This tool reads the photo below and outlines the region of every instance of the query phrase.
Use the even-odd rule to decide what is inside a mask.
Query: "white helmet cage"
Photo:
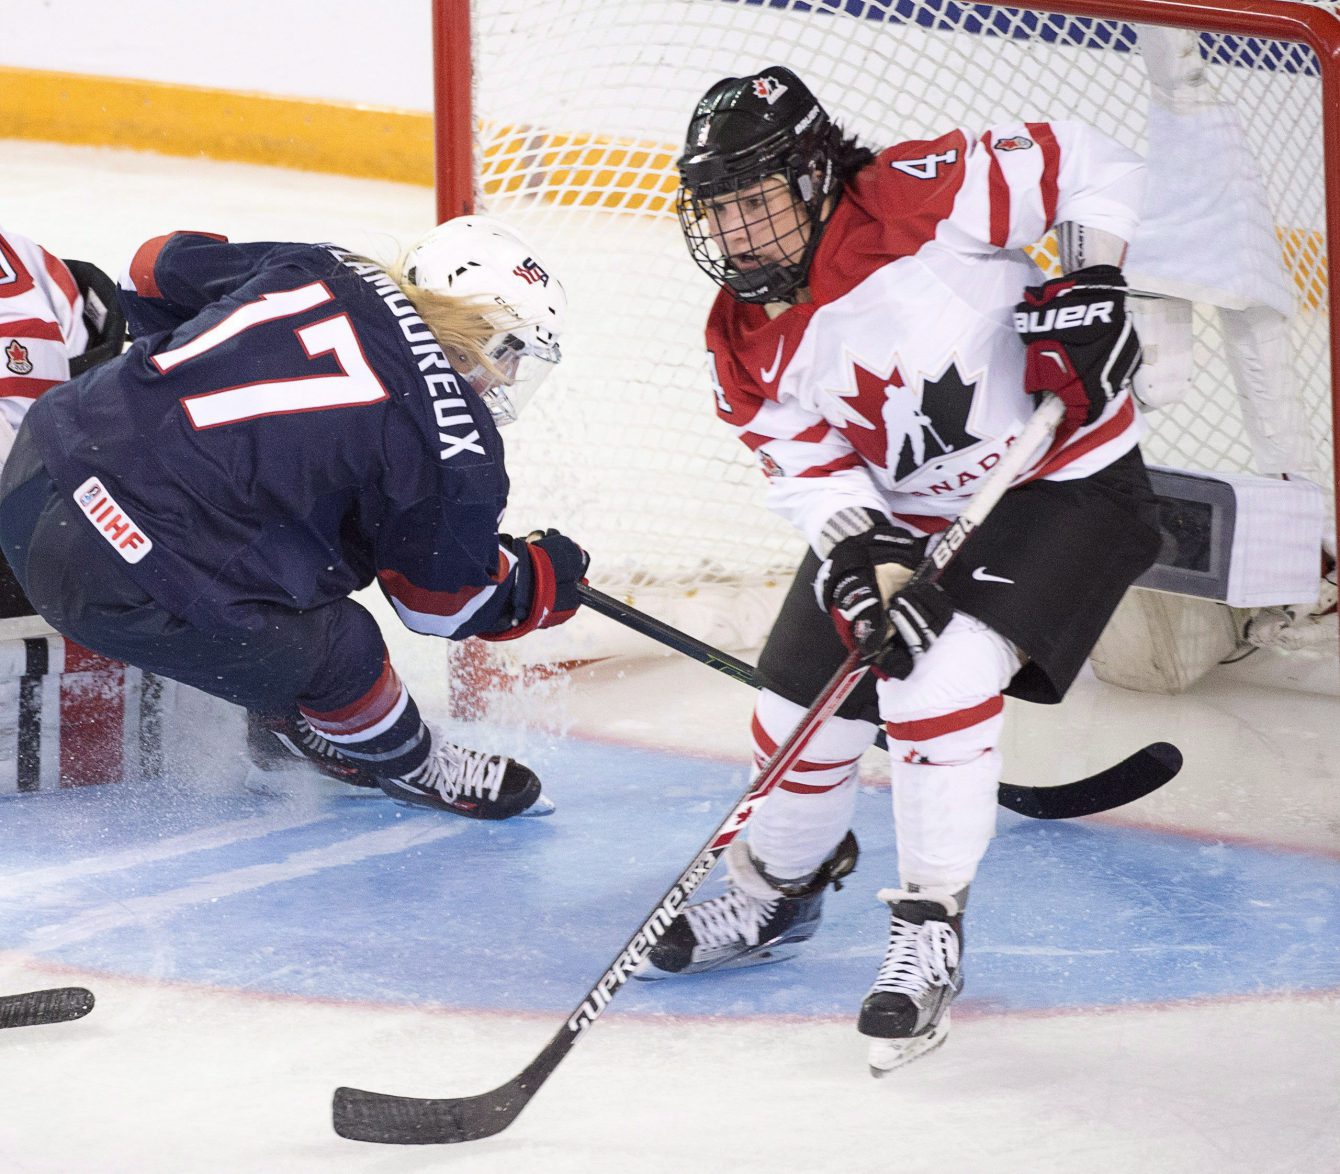
[[[498,425],[511,424],[561,357],[559,339],[564,323],[567,301],[565,291],[555,275],[538,259],[533,248],[510,227],[488,216],[461,216],[440,224],[413,245],[403,266],[406,280],[422,289],[493,304],[498,308],[487,314],[496,331],[481,348],[502,377],[502,381],[481,365],[461,374],[483,398]]]

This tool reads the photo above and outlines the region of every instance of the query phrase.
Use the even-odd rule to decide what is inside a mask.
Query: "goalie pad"
[[[1183,400],[1191,388],[1193,376],[1193,359],[1192,304],[1184,299],[1148,294],[1133,290],[1129,293],[1127,304],[1143,350],[1143,360],[1133,379],[1132,390],[1139,404],[1146,409],[1158,409]]]
[[[1179,30],[1140,28],[1142,52],[1151,77],[1151,100],[1148,113],[1147,187],[1142,220],[1123,265],[1130,287],[1233,309],[1265,305],[1286,316],[1293,312],[1293,298],[1265,194],[1264,184],[1235,109],[1217,100],[1200,72],[1194,34]]]
[[[1143,219],[1124,265],[1131,287],[1164,299],[1131,298],[1130,307],[1145,350],[1145,368],[1136,376],[1135,396],[1148,409],[1182,400],[1191,384],[1191,303],[1217,306],[1225,355],[1236,390],[1258,472],[1311,474],[1318,466],[1294,372],[1289,333],[1295,290],[1284,263],[1263,180],[1234,107],[1220,101],[1206,78],[1197,33],[1187,30],[1136,25],[1150,88],[1147,158],[1148,182]]]
[[[37,615],[0,620],[0,725],[9,735],[0,741],[0,793],[45,791],[157,775],[162,768],[165,718],[177,693],[174,683],[104,657],[60,637]]]
[[[1239,310],[1220,309],[1220,315],[1226,358],[1236,387],[1246,430],[1253,449],[1254,467],[1262,473],[1309,473],[1317,467],[1316,455],[1294,371],[1288,320],[1271,308],[1263,306]]]
[[[1240,640],[1239,614],[1223,604],[1134,587],[1128,591],[1090,655],[1090,664],[1098,680],[1139,692],[1180,694],[1237,650]]]
[[[1293,368],[1288,319],[1270,307],[1260,306],[1237,310],[1219,308],[1223,353],[1233,381],[1257,472],[1274,474],[1310,474],[1316,469],[1317,459]],[[1182,299],[1132,291],[1127,303],[1144,349],[1144,360],[1133,381],[1133,391],[1142,408],[1156,410],[1184,400],[1194,379],[1192,303]]]

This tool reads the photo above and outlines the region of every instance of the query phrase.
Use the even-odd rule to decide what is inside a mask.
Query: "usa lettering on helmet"
[[[561,359],[559,340],[565,321],[567,298],[563,287],[551,268],[540,260],[535,249],[506,224],[487,216],[461,216],[445,222],[429,232],[411,249],[405,265],[406,276],[418,287],[463,298],[488,301],[498,309],[493,316],[495,332],[481,347],[493,370],[480,366],[459,373],[485,402],[498,425],[514,422],[526,403]]]

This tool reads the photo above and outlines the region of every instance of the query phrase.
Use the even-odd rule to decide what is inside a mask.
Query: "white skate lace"
[[[725,946],[742,940],[748,945],[758,945],[763,927],[772,919],[778,900],[759,900],[739,890],[733,890],[722,896],[685,909],[685,913],[698,945],[710,948]]]
[[[282,727],[270,729],[274,736],[292,756],[300,759],[333,761],[342,764],[347,764],[347,760],[325,737],[320,734],[304,720],[300,718],[288,729]]]
[[[434,790],[447,802],[453,802],[464,796],[493,801],[497,800],[508,760],[499,756],[491,755],[443,742],[423,765],[407,777],[406,781],[419,789]]]
[[[929,921],[921,926],[893,917],[894,932],[871,992],[894,992],[918,1000],[930,987],[948,985],[959,962],[959,938],[951,925],[941,921]]]
[[[346,761],[343,756],[332,743],[304,721],[300,727],[303,745],[317,757]]]

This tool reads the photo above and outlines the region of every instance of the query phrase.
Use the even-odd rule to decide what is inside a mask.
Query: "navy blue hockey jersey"
[[[255,627],[258,601],[309,609],[378,581],[409,628],[457,638],[492,627],[506,602],[515,561],[496,534],[508,491],[502,444],[487,407],[451,368],[439,344],[403,294],[380,268],[331,245],[232,242],[206,233],[173,233],[142,245],[122,283],[122,299],[134,342],[124,354],[41,397],[27,419],[53,478],[100,531],[140,585],[167,609],[199,626]]]

